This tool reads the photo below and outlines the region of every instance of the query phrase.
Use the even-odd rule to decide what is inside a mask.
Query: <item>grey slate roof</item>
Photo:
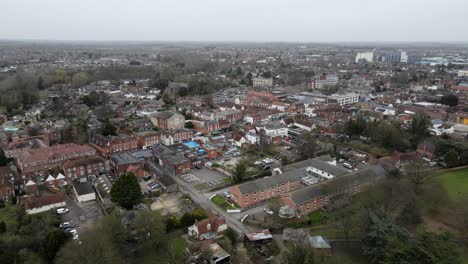
[[[350,173],[349,172],[343,168],[337,167],[339,166],[334,166],[326,162],[316,159],[311,159],[309,163],[309,166],[311,166],[320,170],[328,173],[333,175],[337,177],[340,176]]]
[[[341,173],[340,168],[335,167],[327,163],[322,160],[329,160],[332,158],[327,155],[316,158],[296,163],[291,165],[287,168],[284,169],[286,170],[280,169],[284,172],[280,175],[272,176],[241,184],[238,186],[241,193],[246,194],[252,193],[263,189],[267,189],[277,185],[285,183],[291,181],[299,180],[301,178],[309,175],[305,169],[309,166],[321,166],[322,168],[326,168],[331,171],[334,167]],[[341,169],[342,170],[347,173],[347,170]],[[329,166],[333,167],[333,168],[327,167]]]
[[[353,185],[364,182],[373,180],[375,178],[380,176],[384,176],[386,173],[385,169],[379,165],[375,165],[359,171],[350,173],[341,177],[337,178],[333,180],[327,181],[322,184],[313,185],[309,187],[304,188],[291,193],[291,199],[297,204],[301,204],[305,202],[309,201],[317,197],[332,193],[333,185],[337,184],[341,184],[347,186]]]
[[[85,195],[91,193],[95,192],[94,191],[93,187],[88,183],[87,182],[83,183],[79,182],[74,184],[74,187],[78,195]]]
[[[110,155],[110,159],[117,165],[125,165],[139,163],[140,161],[134,156],[127,152],[122,152],[124,153],[118,153],[112,154]]]

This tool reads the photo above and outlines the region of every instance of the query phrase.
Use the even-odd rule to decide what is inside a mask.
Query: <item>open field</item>
[[[463,169],[455,170],[443,172],[438,174],[437,177],[442,183],[446,189],[449,194],[450,198],[454,201],[460,201],[464,196],[468,196],[468,167]]]

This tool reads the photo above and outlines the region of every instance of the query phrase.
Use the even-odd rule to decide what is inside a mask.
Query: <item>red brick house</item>
[[[363,170],[355,172],[339,177],[334,180],[328,181],[323,184],[316,184],[309,187],[298,190],[289,194],[282,195],[281,200],[283,205],[288,206],[292,209],[296,217],[301,217],[330,204],[333,199],[344,193],[354,195],[360,192],[385,176],[386,173],[382,166],[372,166]]]
[[[94,156],[96,154],[96,150],[90,146],[84,145],[80,145],[71,143],[69,144],[55,145],[51,147],[32,150],[21,154],[17,158],[17,163],[19,168],[23,174],[34,172],[38,172],[47,170],[59,167],[68,160],[78,158],[90,156]]]
[[[138,143],[138,147],[142,149],[150,149],[155,145],[160,143],[161,136],[161,132],[157,131],[142,131],[144,132],[139,132],[134,135],[136,136]]]
[[[436,147],[433,143],[428,141],[425,141],[417,145],[417,153],[422,157],[426,157],[430,159],[432,159],[435,157]]]
[[[98,177],[99,173],[107,171],[106,161],[103,157],[99,156],[89,156],[91,157],[86,157],[75,159],[70,160],[64,163],[62,167],[65,177],[72,180],[80,179],[82,177],[87,177],[93,175]]]
[[[14,175],[11,170],[8,166],[3,166],[1,167],[0,168],[0,200],[6,201],[11,199],[10,198],[15,195],[14,186],[13,182],[14,178]]]
[[[182,174],[188,171],[192,168],[192,164],[191,160],[184,156],[175,152],[175,151],[164,145],[160,144],[152,150],[153,155],[156,163],[167,170],[173,175]]]
[[[138,147],[138,142],[137,137],[133,136],[134,135],[121,134],[117,136],[108,136],[106,137],[98,134],[93,137],[92,141],[92,145],[99,151],[101,155],[106,156],[113,153],[131,150],[136,150]]]
[[[189,236],[197,240],[214,239],[221,236],[227,230],[227,226],[226,222],[224,218],[218,215],[210,215],[208,218],[194,223],[194,225],[188,227],[188,232]]]

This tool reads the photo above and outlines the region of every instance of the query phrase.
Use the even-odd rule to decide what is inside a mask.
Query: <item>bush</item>
[[[0,233],[5,233],[6,231],[6,224],[3,220],[1,223],[0,221]]]

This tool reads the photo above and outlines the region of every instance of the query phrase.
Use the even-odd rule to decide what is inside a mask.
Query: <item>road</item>
[[[247,210],[242,212],[243,213],[229,214],[220,208],[209,199],[210,196],[215,193],[221,193],[229,189],[229,187],[215,192],[207,193],[200,193],[195,189],[194,189],[187,183],[183,179],[178,176],[172,176],[179,186],[179,191],[185,194],[190,196],[193,200],[197,204],[207,211],[211,212],[215,212],[220,215],[224,217],[228,226],[232,228],[240,235],[242,235],[247,232],[259,228],[253,228],[251,229],[247,226],[240,222],[240,218],[246,214],[252,214],[257,213],[263,210],[267,205],[267,203]],[[282,235],[273,235],[273,238],[277,244],[281,248],[279,249],[284,249],[285,247],[282,241]]]
[[[225,218],[227,225],[234,229],[234,230],[240,234],[244,234],[244,233],[248,232],[248,228],[242,224],[239,220],[232,215],[229,214],[210,201],[208,197],[204,194],[200,193],[178,176],[172,176],[179,186],[179,191],[190,196],[194,201],[204,209],[210,212],[215,212],[221,216]]]

